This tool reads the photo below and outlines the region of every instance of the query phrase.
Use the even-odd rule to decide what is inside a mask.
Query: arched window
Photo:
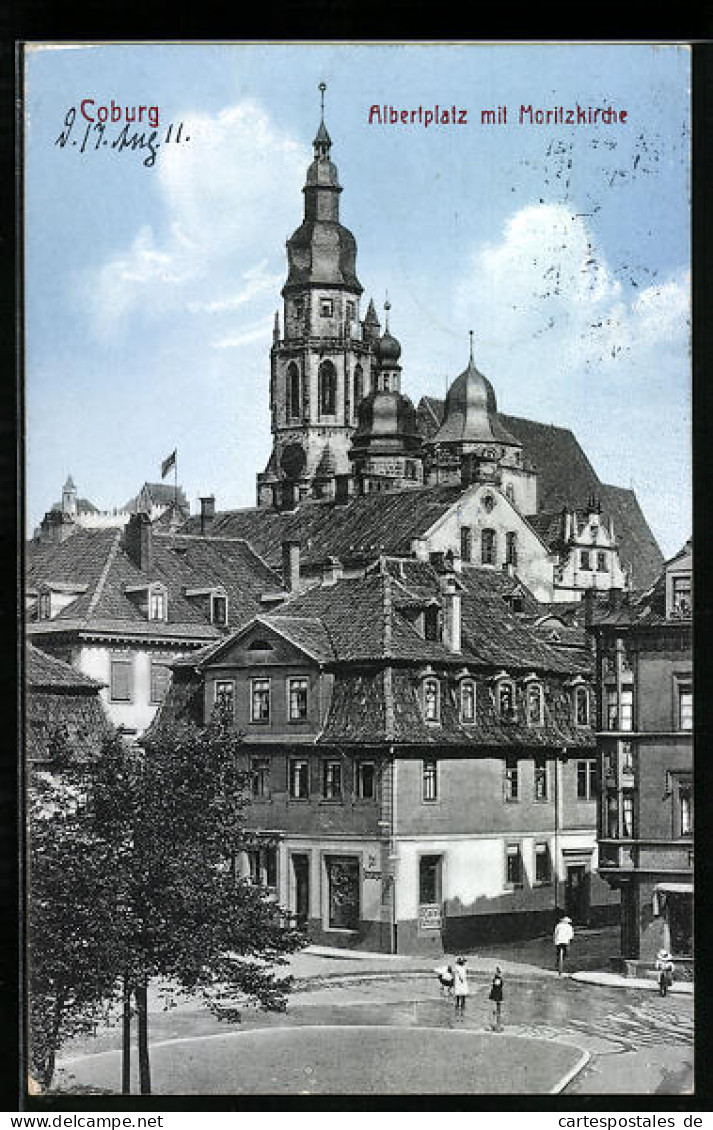
[[[497,694],[498,712],[501,718],[505,720],[512,720],[515,716],[515,704],[514,685],[508,680],[504,680],[498,685]]]
[[[329,361],[325,361],[320,365],[319,372],[319,393],[320,415],[334,415],[336,412],[336,371],[333,364]]]
[[[427,721],[438,721],[440,717],[440,700],[438,679],[432,678],[427,678],[424,682],[423,688],[424,704],[424,716]]]
[[[300,402],[301,382],[299,369],[295,362],[291,362],[288,366],[286,376],[286,393],[287,415],[291,418],[298,418],[300,415]]]
[[[357,408],[364,395],[363,370],[361,365],[356,365],[354,372],[354,408]]]
[[[542,686],[538,683],[533,683],[528,684],[526,697],[527,709],[527,720],[530,725],[541,725],[543,720],[543,697]]]
[[[473,723],[475,720],[475,682],[471,679],[462,679],[460,686],[460,720],[464,723]]]
[[[481,558],[482,564],[493,565],[496,563],[496,535],[495,530],[486,528],[482,530],[481,537]]]
[[[575,718],[577,726],[585,726],[589,724],[589,697],[587,688],[583,686],[579,686],[575,690],[574,698],[575,702]]]

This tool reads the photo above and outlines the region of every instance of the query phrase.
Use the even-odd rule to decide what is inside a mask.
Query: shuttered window
[[[132,673],[132,659],[112,659],[110,667],[110,695],[112,701],[131,701],[132,697],[133,682]]]

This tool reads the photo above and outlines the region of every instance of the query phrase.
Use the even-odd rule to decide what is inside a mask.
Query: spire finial
[[[469,333],[470,343],[470,363],[474,365],[474,331],[470,329]]]
[[[327,88],[327,84],[323,81],[319,83],[318,88],[320,92],[321,102],[321,119],[324,120],[324,95]]]
[[[388,332],[389,328],[389,312],[391,308],[391,304],[388,297],[388,291],[386,291],[384,306],[385,314],[385,332]]]

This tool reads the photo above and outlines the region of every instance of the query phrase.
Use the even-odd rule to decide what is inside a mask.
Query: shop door
[[[567,868],[565,891],[565,911],[575,925],[587,925],[589,918],[589,886],[586,865],[574,865]]]
[[[352,857],[328,857],[327,862],[328,896],[328,923],[330,928],[357,930],[360,922],[359,861]]]

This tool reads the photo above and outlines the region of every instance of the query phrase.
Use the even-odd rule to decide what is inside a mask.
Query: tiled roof
[[[76,508],[78,513],[99,513],[98,509],[90,500],[83,498],[76,498]],[[63,509],[62,501],[56,501],[47,509],[50,511],[62,511]]]
[[[96,694],[104,684],[87,676],[75,668],[35,647],[32,643],[26,642],[24,671],[25,684],[28,688],[37,689],[41,688],[59,691],[73,691],[78,694]]]
[[[599,495],[604,512],[613,519],[615,536],[619,542],[622,564],[632,566],[636,585],[647,585],[654,580],[663,563],[661,552],[632,490],[602,483],[571,430],[499,413],[499,420],[523,445],[523,453],[538,471],[538,497],[540,509],[552,515],[565,506],[570,509],[580,508],[591,494]],[[418,418],[424,437],[431,438],[443,418],[444,401],[429,396],[422,399],[418,407]]]
[[[121,509],[134,511],[139,503],[139,499],[142,494],[147,494],[155,505],[170,505],[176,503],[188,513],[189,505],[182,487],[178,485],[177,490],[172,483],[155,483],[145,482],[135,497],[127,501]]]
[[[153,565],[150,572],[142,572],[125,552],[122,530],[80,530],[58,545],[30,542],[26,549],[26,581],[32,588],[43,582],[74,582],[86,584],[87,589],[50,621],[33,622],[27,626],[33,634],[55,633],[70,628],[131,632],[139,636],[183,636],[197,641],[220,637],[223,633],[209,622],[206,597],[197,599],[186,596],[186,590],[219,587],[228,595],[228,628],[238,627],[259,611],[261,593],[280,587],[280,579],[248,545],[241,541],[153,532]],[[168,598],[168,622],[150,621],[127,592],[128,587],[160,582],[166,587]]]
[[[216,515],[210,529],[211,535],[245,538],[275,569],[281,564],[281,543],[286,538],[300,539],[302,564],[307,566],[321,562],[329,555],[335,555],[342,560],[372,558],[380,553],[395,554],[408,553],[413,539],[420,536],[437,521],[462,494],[461,486],[442,486],[419,489],[368,494],[351,499],[345,506],[329,501],[304,501],[295,512],[277,511],[266,507],[222,512]],[[194,516],[182,528],[182,532],[199,533],[200,517]]]

